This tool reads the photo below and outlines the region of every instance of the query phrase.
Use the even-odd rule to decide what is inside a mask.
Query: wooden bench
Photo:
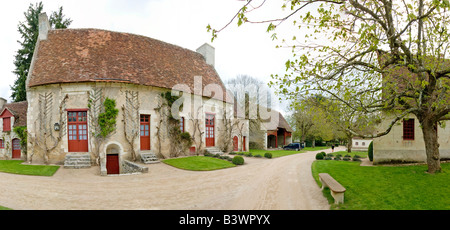
[[[331,192],[331,194],[335,201],[335,204],[344,203],[344,192],[347,190],[339,183],[327,173],[320,173],[319,176],[320,180],[322,184],[322,190],[325,188],[329,188]]]

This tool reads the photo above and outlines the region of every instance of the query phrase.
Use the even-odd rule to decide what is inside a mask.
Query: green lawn
[[[193,157],[188,157],[168,159],[161,161],[163,162],[174,167],[187,170],[200,171],[206,171],[235,167],[235,165],[229,161],[210,157],[198,156],[191,156]]]
[[[44,176],[53,176],[54,173],[58,170],[60,166],[40,165],[22,165],[23,161],[17,160],[0,160],[0,172],[10,173],[17,174],[25,175]]]
[[[320,147],[314,147],[316,148],[307,147],[299,151],[287,150],[268,150],[250,149],[249,153],[250,151],[253,155],[259,154],[264,157],[264,153],[268,152],[272,153],[272,156],[273,158],[285,156],[294,154],[303,153],[309,151],[315,151],[322,150],[330,148],[331,147],[322,146]]]
[[[0,205],[0,210],[12,210],[12,209],[1,206]]]
[[[365,152],[353,151],[350,153],[349,153],[346,151],[340,151],[332,153],[335,157],[337,154],[341,154],[342,156],[342,157],[348,154],[349,155],[352,157],[355,155],[359,155],[360,157],[364,158],[368,157],[368,153],[366,150]]]
[[[359,162],[355,162],[316,160],[312,166],[313,175],[319,186],[321,185],[318,178],[318,174],[324,172],[328,173],[346,188],[344,204],[337,206],[333,204],[331,209],[368,210],[450,210],[450,163],[445,163],[441,164],[443,171],[444,172],[432,175],[424,172],[428,169],[426,165],[405,166],[371,166],[369,167],[359,166]],[[332,204],[333,200],[329,190],[325,189],[324,194]]]

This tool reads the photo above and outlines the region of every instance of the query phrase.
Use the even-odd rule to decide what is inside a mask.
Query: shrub
[[[235,152],[230,152],[229,155],[235,155],[237,153]]]
[[[327,156],[323,159],[327,160],[331,160],[332,158],[328,156]]]
[[[265,158],[271,159],[272,157],[272,153],[266,152],[264,155]]]
[[[368,156],[370,161],[373,161],[373,141],[369,144],[368,151]]]
[[[244,155],[248,157],[252,157],[252,153],[248,152],[250,153],[244,153]]]
[[[361,161],[361,159],[359,158],[353,158],[353,161]]]
[[[324,159],[324,155],[321,153],[317,153],[315,158],[316,160],[320,160]]]
[[[234,156],[233,160],[232,158],[232,163],[236,165],[243,165],[244,163],[244,158],[241,156]]]
[[[330,153],[325,156],[331,157],[335,156],[331,153]]]
[[[219,158],[222,156],[220,154],[216,154],[212,157]]]
[[[259,158],[263,157],[259,154],[255,154],[254,157]]]
[[[333,159],[338,161],[341,160],[341,157],[336,156],[336,157]]]
[[[362,157],[358,155],[354,155],[353,158],[360,158]]]
[[[236,154],[241,156],[245,154],[242,152],[239,152]]]
[[[322,157],[325,157],[328,155],[326,153],[322,151],[323,152],[319,152],[324,156]]]
[[[351,156],[352,155],[346,154],[344,157],[350,158]]]
[[[349,157],[344,157],[343,160],[346,161],[350,161],[352,159]]]

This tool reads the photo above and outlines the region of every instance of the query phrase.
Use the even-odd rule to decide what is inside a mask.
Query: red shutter
[[[414,135],[414,119],[404,119],[403,122],[403,140],[414,140],[415,136]]]
[[[3,120],[3,131],[11,131],[11,118],[9,117],[4,117]]]

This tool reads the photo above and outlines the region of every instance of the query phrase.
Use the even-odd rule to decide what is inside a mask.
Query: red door
[[[246,136],[244,136],[243,139],[243,148],[242,146],[243,150],[243,151],[247,151],[246,148]]]
[[[233,148],[234,146],[233,151],[238,151],[238,138],[236,135],[233,139]]]
[[[69,152],[88,152],[88,140],[87,117],[87,111],[72,111],[68,113],[68,139],[69,137],[68,144]]]
[[[206,147],[211,147],[215,146],[215,137],[214,128],[215,116],[212,114],[206,114],[205,119],[206,137]]]
[[[119,155],[117,154],[108,154],[107,156],[107,160],[106,164],[107,174],[118,174],[120,173],[119,166]]]
[[[21,157],[21,151],[20,140],[18,139],[13,139],[12,142],[12,158],[15,159],[20,159]]]
[[[150,150],[151,146],[150,145],[150,115],[141,115],[140,118],[140,149],[143,150]]]

